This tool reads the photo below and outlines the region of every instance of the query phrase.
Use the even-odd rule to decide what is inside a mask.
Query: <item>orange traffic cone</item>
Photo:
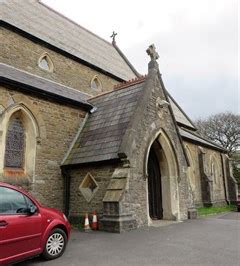
[[[89,223],[88,215],[86,212],[85,216],[84,229],[84,231],[88,231],[91,230]]]
[[[97,230],[98,229],[97,216],[96,210],[94,210],[93,213],[92,228],[93,230]]]

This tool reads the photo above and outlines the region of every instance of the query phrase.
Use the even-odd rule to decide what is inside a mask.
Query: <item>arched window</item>
[[[91,88],[94,90],[102,90],[102,85],[100,79],[96,76],[95,75],[91,82]]]
[[[29,104],[28,108],[24,103],[19,103],[8,107],[4,112],[0,118],[0,175],[2,178],[3,182],[7,182],[20,185],[26,185],[35,182],[35,168],[37,145],[41,145],[41,141],[42,135],[45,139],[45,127],[40,117],[30,111]],[[14,100],[17,99],[18,95],[14,95]],[[39,127],[39,121],[40,121],[42,128]]]
[[[41,69],[42,69],[46,71],[51,72],[53,71],[53,63],[50,57],[47,53],[45,53],[39,58],[38,65]]]
[[[5,158],[4,167],[15,168],[23,168],[24,161],[25,145],[25,132],[23,124],[20,118],[18,117],[14,117],[10,122],[8,127],[6,136],[5,153]]]

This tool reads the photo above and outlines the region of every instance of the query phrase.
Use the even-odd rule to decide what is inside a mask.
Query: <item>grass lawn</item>
[[[236,206],[234,205],[226,205],[224,206],[218,206],[206,207],[202,207],[197,209],[197,212],[199,216],[214,214],[222,213],[223,212],[227,212],[231,211],[236,210]]]

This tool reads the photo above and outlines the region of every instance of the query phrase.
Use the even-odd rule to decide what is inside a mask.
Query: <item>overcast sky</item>
[[[138,71],[143,74],[147,73],[147,66],[149,59],[145,51],[150,44],[154,43],[160,56],[158,60],[164,83],[167,89],[177,101],[187,114],[193,119],[206,117],[211,114],[226,111],[231,111],[235,113],[240,113],[240,96],[238,84],[239,79],[238,72],[238,23],[239,7],[236,0],[150,0],[146,1],[132,0],[123,0],[119,1],[105,0],[98,1],[94,0],[83,1],[65,0],[43,0],[43,2],[106,40],[111,41],[110,36],[113,30],[117,32],[116,41],[118,45]]]

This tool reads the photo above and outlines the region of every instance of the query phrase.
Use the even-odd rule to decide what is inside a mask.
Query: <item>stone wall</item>
[[[226,188],[227,200],[229,203],[236,204],[238,192],[238,185],[236,180],[233,175],[231,164],[231,161],[230,161],[228,156],[226,155],[222,155],[222,161],[225,168],[225,184]]]
[[[91,95],[96,95],[105,91],[112,90],[113,86],[119,82],[109,77],[75,61],[56,52],[44,46],[34,42],[18,34],[4,28],[1,28],[1,39],[2,41],[0,57],[0,62],[4,63],[31,73],[76,89]],[[41,69],[38,65],[38,59],[46,52],[50,57],[53,63],[54,68],[52,73]],[[91,81],[96,74],[101,81],[103,90],[99,91],[90,88]]]
[[[199,166],[200,165],[199,158],[199,148],[197,145],[190,143],[184,141],[184,144],[186,151],[190,164],[187,171],[188,177],[188,178],[193,195],[193,199],[196,206],[202,205],[202,195],[201,176]]]
[[[120,184],[117,184],[118,188],[118,193],[109,187],[108,192],[104,199],[104,214],[103,223],[104,231],[111,227],[113,231],[121,232],[127,230],[147,225],[151,223],[149,215],[148,206],[147,173],[146,175],[147,159],[148,153],[152,144],[156,139],[161,145],[165,156],[160,163],[160,167],[164,174],[163,178],[166,185],[162,187],[165,193],[165,200],[168,201],[165,211],[170,219],[175,220],[180,220],[187,219],[188,215],[188,208],[192,206],[190,200],[189,191],[186,174],[187,165],[184,154],[172,115],[169,107],[159,108],[157,103],[161,99],[166,99],[159,79],[157,70],[153,69],[146,80],[143,94],[133,117],[122,141],[122,145],[120,149],[120,154],[126,154],[127,158],[121,169],[116,169],[111,180],[121,179],[121,185],[126,178],[125,187],[120,190]]]
[[[186,171],[187,167],[186,162],[181,145],[172,116],[168,107],[163,108],[159,111],[157,108],[156,102],[158,98],[166,99],[161,86],[155,79],[155,84],[149,84],[148,90],[149,90],[150,98],[146,99],[147,106],[145,107],[141,116],[141,121],[134,130],[135,130],[135,135],[132,147],[132,155],[130,159],[131,170],[131,177],[129,180],[129,188],[125,197],[133,216],[137,221],[138,226],[143,226],[149,224],[150,220],[148,208],[148,197],[146,169],[147,165],[146,156],[154,140],[160,141],[158,134],[166,135],[162,138],[166,138],[166,142],[169,141],[169,146],[171,146],[172,154],[166,152],[164,156],[168,156],[168,158],[162,158],[162,163],[160,160],[160,167],[162,172],[164,167],[169,169],[166,169],[166,175],[162,177],[162,183],[164,178],[167,183],[171,182],[171,184],[167,186],[162,185],[162,190],[167,190],[172,194],[172,198],[168,197],[170,202],[168,208],[172,208],[175,210],[165,210],[165,212],[171,213],[170,219],[179,220],[187,219],[187,213],[189,202],[189,193],[186,175]],[[165,144],[159,143],[163,146]],[[174,189],[177,191],[170,191]],[[171,167],[176,169],[170,169]]]
[[[39,98],[32,94],[23,94],[20,90],[14,89],[14,90],[3,87],[0,87],[0,143],[1,155],[0,157],[1,163],[4,159],[4,136],[7,128],[5,119],[10,111],[17,106],[23,107],[31,113],[38,127],[39,134],[34,141],[37,142],[35,156],[35,165],[33,173],[29,176],[26,177],[29,181],[27,184],[27,189],[31,191],[37,199],[45,205],[62,209],[63,207],[63,178],[60,169],[60,165],[66,153],[78,130],[81,123],[85,116],[85,111],[82,110],[73,106],[57,103],[45,98]],[[24,181],[25,177],[21,178],[13,175],[10,177],[5,175],[3,169],[0,171],[0,180],[16,184],[21,186],[26,184]],[[30,138],[33,137],[26,132],[26,138]]]
[[[225,192],[224,182],[222,161],[220,152],[204,147],[199,146],[195,144],[191,143],[185,141],[184,143],[191,163],[190,167],[191,169],[189,178],[190,183],[192,187],[193,193],[194,201],[197,206],[202,206],[205,200],[203,198],[206,188],[205,189],[206,183],[202,182],[205,178],[209,181],[211,197],[212,204],[218,204],[225,203]],[[201,172],[201,164],[200,160],[201,156],[201,153],[204,153],[203,162],[204,166]],[[213,166],[215,169],[214,171]]]
[[[82,216],[86,213],[91,214],[95,209],[100,217],[101,217],[103,213],[103,199],[107,190],[110,180],[116,166],[115,164],[111,165],[112,164],[106,164],[104,165],[82,166],[77,169],[72,169],[69,173],[71,177],[70,186],[70,217],[77,217]],[[93,198],[89,201],[86,200],[79,188],[82,183],[84,179],[88,173],[94,178],[98,186],[98,190],[94,193]]]

